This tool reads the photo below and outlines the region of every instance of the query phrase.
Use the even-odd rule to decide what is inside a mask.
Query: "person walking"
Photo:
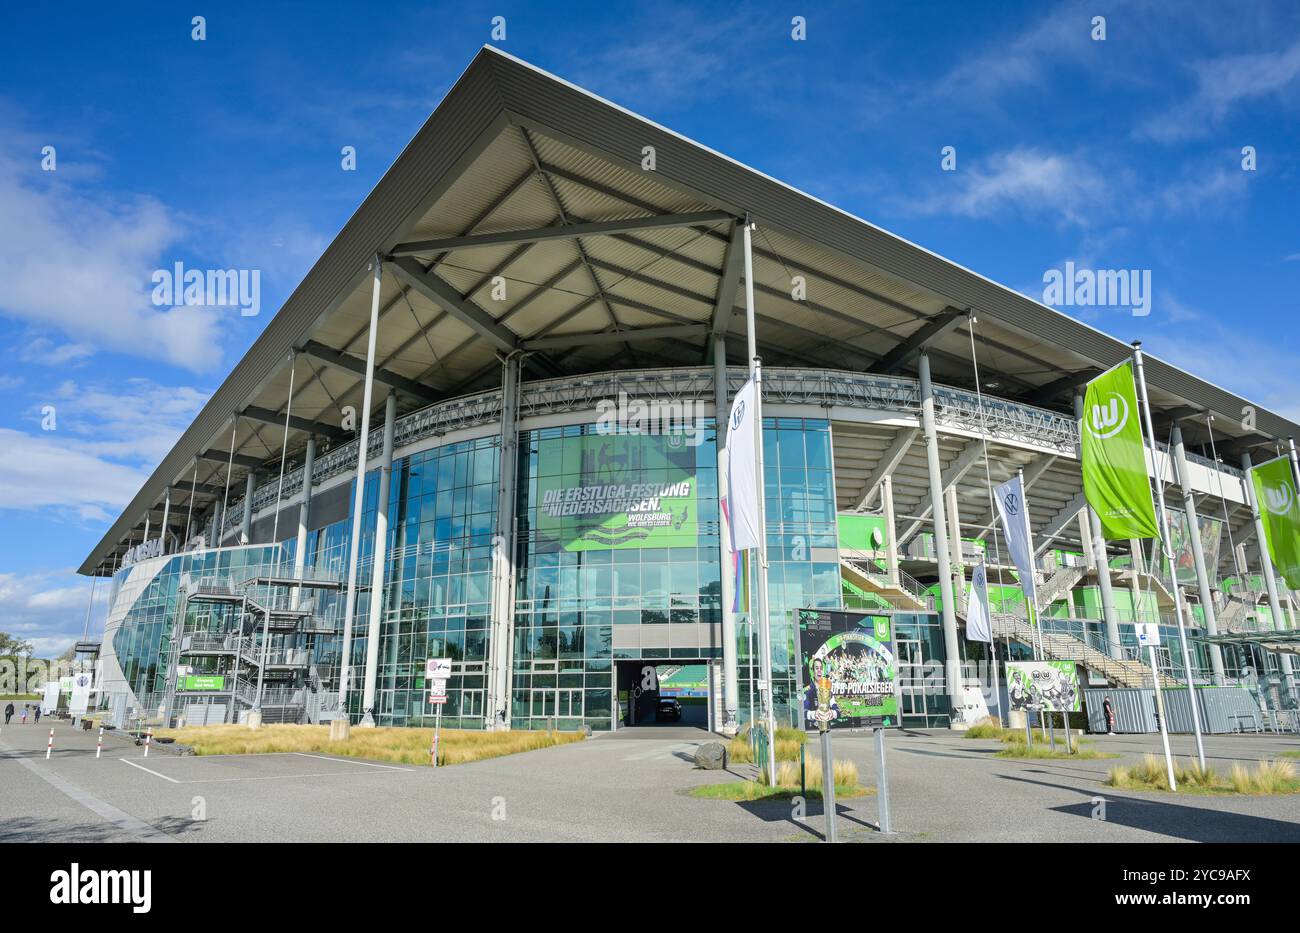
[[[4,709],[5,724],[8,725],[15,711],[15,708],[12,702],[9,702]]]
[[[36,724],[39,724],[41,716],[41,709],[39,704],[34,706],[34,719]]]
[[[25,725],[28,716],[29,704],[23,704],[21,712],[21,724]]]
[[[1115,735],[1114,731],[1116,720],[1114,710],[1109,696],[1106,696],[1103,701],[1103,711],[1108,735]]]

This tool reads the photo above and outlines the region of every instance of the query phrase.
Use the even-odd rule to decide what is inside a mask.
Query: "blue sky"
[[[1292,328],[1300,289],[1300,8],[1293,3],[875,3],[821,4],[222,3],[208,0],[183,9],[172,3],[9,5],[0,30],[0,355],[0,630],[23,633],[51,653],[79,636],[90,594],[74,568],[484,43],[495,15],[507,18],[501,48],[1029,295],[1041,298],[1044,272],[1070,261],[1085,267],[1152,270],[1152,313],[1140,318],[1123,309],[1090,310],[1084,320],[1297,419]],[[151,303],[151,274],[178,261],[197,268],[257,268],[261,272],[262,313],[244,318],[228,309],[158,308]],[[340,170],[340,148],[357,147],[357,171]],[[807,41],[790,39],[794,15],[807,18]],[[940,170],[944,146],[956,148],[957,171]],[[195,14],[206,16],[207,39],[190,38]],[[55,146],[56,171],[41,170],[45,146]],[[1241,168],[1245,145],[1257,151],[1256,171]],[[1106,40],[1091,38],[1096,15],[1106,16]],[[54,406],[54,430],[42,429],[44,406]]]

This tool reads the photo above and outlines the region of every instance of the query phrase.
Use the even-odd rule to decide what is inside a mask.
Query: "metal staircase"
[[[1081,581],[1087,572],[1086,568],[1079,566],[1065,566],[1057,569],[1037,588],[1038,605],[1046,607],[1057,601],[1068,597],[1073,588]]]
[[[302,587],[337,589],[341,583],[314,576],[304,578],[258,577],[236,582],[225,579],[182,580],[182,603],[170,650],[165,704],[168,716],[201,707],[212,707],[220,720],[237,721],[247,712],[259,708],[264,722],[320,721],[337,715],[337,696],[329,700],[320,676],[311,659],[317,638],[337,633],[336,621],[320,618],[315,597],[293,598]],[[179,672],[184,661],[205,658],[210,661],[200,669],[216,670],[201,687],[183,681]],[[191,608],[205,603],[226,605],[227,610],[194,613]],[[204,721],[213,721],[205,712]]]
[[[1121,687],[1148,687],[1152,685],[1152,671],[1150,666],[1135,658],[1116,659],[1072,636],[1057,632],[1041,632],[1024,617],[1010,614],[993,613],[992,631],[995,638],[1012,638],[1034,648],[1040,645],[1047,660],[1074,661],[1099,674]],[[1177,682],[1161,672],[1161,686],[1174,686]]]
[[[858,588],[879,596],[895,608],[919,611],[933,610],[934,600],[923,586],[906,572],[899,569],[897,583],[890,579],[888,572],[880,568],[878,558],[868,552],[842,548],[840,554],[841,573],[844,578]]]

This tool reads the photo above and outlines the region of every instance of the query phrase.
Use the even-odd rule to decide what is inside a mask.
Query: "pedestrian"
[[[16,709],[11,701],[6,706],[4,712],[5,720],[5,724],[8,725]]]
[[[35,723],[39,724],[41,716],[41,709],[38,703],[34,708],[34,717]]]
[[[1103,701],[1103,711],[1108,735],[1115,735],[1114,729],[1116,721],[1113,707],[1109,696],[1106,696]]]
[[[25,725],[28,716],[29,704],[23,704],[21,712],[21,724]]]

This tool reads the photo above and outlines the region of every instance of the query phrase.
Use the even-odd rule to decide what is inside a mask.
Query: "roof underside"
[[[736,288],[738,221],[748,214],[757,226],[753,239],[758,346],[767,364],[914,374],[918,346],[925,344],[936,382],[972,387],[972,329],[983,387],[992,394],[1068,412],[1077,385],[1128,356],[1127,345],[495,50],[484,48],[81,567],[81,573],[106,573],[150,515],[155,530],[170,486],[172,529],[182,531],[190,497],[199,515],[230,488],[236,498],[250,469],[274,472],[287,438],[288,462],[298,461],[310,433],[327,443],[350,439],[344,410],[360,408],[372,292],[369,259],[383,254],[375,407],[383,405],[384,385],[396,387],[399,414],[499,383],[501,352],[525,351],[525,379],[650,366],[699,365],[708,359],[715,333],[725,335],[728,360],[739,365],[746,355],[742,288]],[[1221,456],[1296,432],[1297,426],[1257,407],[1257,435],[1236,423],[1247,401],[1148,356],[1147,377],[1158,422],[1182,417],[1189,446],[1206,443],[1205,412],[1219,412],[1214,426]],[[654,171],[639,166],[646,145],[655,149]],[[554,228],[575,226],[588,234],[556,236]],[[794,300],[799,276],[806,293]]]

